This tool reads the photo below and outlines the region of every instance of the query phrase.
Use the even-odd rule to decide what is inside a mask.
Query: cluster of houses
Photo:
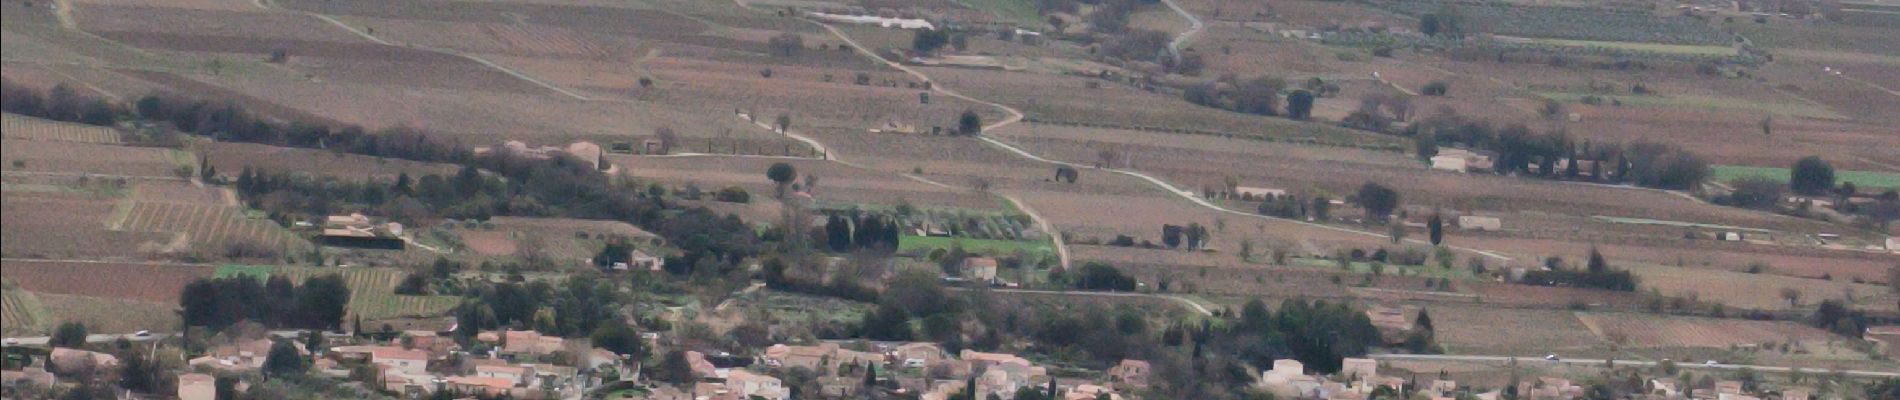
[[[689,388],[662,388],[650,399],[673,400],[737,400],[750,399],[789,400],[791,390],[779,379],[767,374],[801,369],[815,373],[820,392],[806,398],[848,398],[863,395],[863,390],[884,390],[895,385],[894,392],[925,400],[946,400],[966,390],[973,380],[978,398],[1012,398],[1023,388],[1046,389],[1053,378],[1045,367],[1013,354],[989,353],[967,350],[952,355],[934,343],[867,343],[857,350],[838,342],[822,342],[815,345],[773,345],[749,362],[750,367],[720,365],[733,362],[729,358],[688,351],[685,355],[697,382]],[[1064,399],[1089,400],[1101,398],[1122,399],[1128,390],[1147,387],[1149,364],[1139,360],[1125,360],[1109,371],[1110,381],[1059,385]],[[872,389],[864,386],[864,376],[874,368],[885,384],[883,389]]]
[[[532,331],[481,332],[475,338],[487,351],[466,351],[453,340],[431,331],[407,331],[385,342],[331,347],[314,353],[313,372],[335,378],[365,380],[364,384],[414,398],[442,391],[462,395],[506,396],[519,399],[569,398],[590,386],[600,384],[602,379],[631,378],[630,374],[607,376],[600,371],[611,369],[616,372],[633,370],[625,359],[611,352],[595,348],[579,348],[560,337],[544,336]],[[204,356],[188,361],[195,372],[179,375],[178,396],[181,400],[214,400],[214,375],[254,371],[262,367],[273,341],[261,338],[213,347]],[[313,353],[299,345],[298,352],[309,358]],[[567,357],[548,357],[561,352]]]
[[[404,230],[402,224],[395,222],[377,222],[359,212],[346,215],[332,215],[324,218],[319,239],[327,245],[336,246],[370,248],[403,249],[406,243],[402,238]]]

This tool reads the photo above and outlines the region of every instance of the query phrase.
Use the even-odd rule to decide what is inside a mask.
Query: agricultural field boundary
[[[1050,164],[1093,169],[1121,174],[1145,180],[1171,193],[1203,207],[1228,214],[1253,218],[1282,220],[1301,225],[1378,238],[1387,237],[1382,234],[1308,222],[1292,219],[1282,219],[1232,210],[1211,203],[1194,195],[1192,191],[1183,190],[1157,178],[1135,171],[1096,167],[1048,159],[990,137],[978,135],[979,140],[1027,159]],[[1009,114],[1008,118],[984,126],[982,130],[989,131],[1021,121],[1025,114],[1012,107],[962,94],[941,84],[937,84],[927,75],[901,64],[887,60],[866,48],[834,26],[807,19],[807,21],[819,25],[863,55],[876,61],[909,74],[927,83],[933,83],[930,90],[952,97],[1000,109]],[[1459,246],[1449,247],[1503,261],[1512,261],[1512,258],[1492,251]],[[1404,239],[1405,242],[1430,245],[1427,241],[1416,239]],[[743,6],[743,0],[734,0]]]
[[[593,101],[594,99],[557,86],[477,56],[454,51],[407,43],[407,47],[425,50],[460,57],[483,65],[516,78],[536,85],[574,99],[584,101]],[[387,46],[397,45],[350,26],[343,22],[327,15],[313,12],[286,10],[319,19],[353,34],[375,43]],[[267,10],[279,10],[266,2],[269,0],[253,0],[253,4]]]

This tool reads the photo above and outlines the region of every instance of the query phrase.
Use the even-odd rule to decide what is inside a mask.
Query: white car
[[[146,330],[141,330],[132,334],[133,337],[137,337],[142,338],[149,337],[153,334]]]
[[[19,340],[14,338],[8,338],[4,339],[4,344],[9,345],[15,345],[19,344]]]
[[[1716,360],[1706,360],[1704,364],[1709,366],[1713,366],[1720,365],[1720,362]]]
[[[1544,359],[1550,361],[1561,361],[1560,357],[1554,354],[1550,354],[1544,357]]]

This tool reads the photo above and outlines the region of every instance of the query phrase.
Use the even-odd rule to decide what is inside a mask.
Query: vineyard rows
[[[443,315],[460,302],[460,298],[453,296],[416,296],[395,294],[394,290],[405,274],[402,270],[378,268],[347,268],[242,266],[232,265],[220,267],[216,276],[223,277],[243,275],[265,277],[274,274],[282,274],[297,282],[323,274],[340,274],[351,290],[351,299],[348,307],[349,318],[360,317],[369,320],[402,317]]]
[[[248,218],[240,209],[220,205],[167,203],[135,201],[118,230],[135,231],[174,232],[187,234],[191,243],[213,246],[220,246],[240,240],[249,240],[272,249],[283,249],[286,245],[301,248],[307,245],[302,240],[268,220]]]
[[[44,327],[48,322],[42,307],[33,295],[23,290],[7,289],[0,293],[0,331],[9,334],[29,332],[37,332]]]
[[[111,128],[53,121],[12,114],[0,115],[0,129],[6,139],[18,139],[48,141],[62,141],[105,144],[120,144],[120,135]]]

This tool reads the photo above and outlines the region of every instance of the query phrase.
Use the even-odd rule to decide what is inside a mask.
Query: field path
[[[1182,189],[1155,177],[1137,171],[1091,166],[1045,158],[989,136],[978,135],[978,139],[1000,149],[1028,159],[1044,163],[1107,171],[1142,179],[1168,192],[1205,208],[1242,217],[1281,220],[1306,226],[1377,238],[1386,238],[1385,234],[1290,219],[1279,218],[1232,210],[1209,202],[1197,196],[1190,190]],[[807,21],[821,26],[866,57],[930,83],[931,90],[947,96],[997,108],[1009,114],[1008,118],[984,126],[983,130],[988,131],[1021,121],[1024,115],[1020,110],[998,103],[980,99],[959,93],[945,85],[935,82],[927,75],[907,66],[886,59],[865,47],[832,25],[808,19]],[[1503,261],[1512,261],[1510,257],[1491,251],[1459,246],[1447,246],[1453,249],[1481,255]],[[1409,243],[1430,245],[1428,241],[1417,239],[1404,239]]]
[[[1180,50],[1180,47],[1190,41],[1192,37],[1200,33],[1204,28],[1204,23],[1194,15],[1178,4],[1176,0],[1162,0],[1165,5],[1189,21],[1191,26],[1188,30],[1177,35],[1175,39],[1169,43],[1169,50],[1176,65],[1180,65],[1183,61]]]
[[[71,11],[74,6],[72,0],[56,0],[55,5],[55,16],[61,26],[70,30],[79,30]]]
[[[1506,356],[1443,355],[1391,354],[1377,354],[1367,356],[1374,359],[1393,360],[1429,360],[1508,363],[1513,361],[1527,363],[1559,363],[1575,365],[1602,365],[1612,362],[1619,365],[1640,366],[1644,367],[1656,365],[1656,362],[1648,361],[1592,359],[1576,359],[1564,358],[1560,360],[1545,360],[1543,356],[1510,357]],[[1782,367],[1736,364],[1701,364],[1684,362],[1676,365],[1680,368],[1736,371],[1751,370],[1759,372],[1792,373],[1792,368]],[[1839,370],[1842,374],[1855,377],[1882,378],[1900,378],[1900,372],[1849,370]],[[1806,372],[1816,372],[1820,369],[1808,368]]]
[[[351,26],[330,16],[318,13],[298,10],[282,9],[316,18],[331,24],[362,38],[378,44],[397,47],[407,47],[456,56],[478,63],[511,76],[577,100],[590,101],[594,99],[533,77],[515,70],[474,55],[446,49],[436,48],[409,43],[399,45],[375,36]],[[274,10],[279,8],[273,7],[265,0],[253,0],[253,4],[261,8]]]
[[[1048,233],[1056,249],[1060,266],[1065,270],[1069,270],[1071,263],[1071,259],[1069,251],[1060,232],[1054,228],[1044,217],[1015,197],[1010,195],[999,195],[1014,206],[1021,210],[1035,222],[1040,230]]]
[[[1006,289],[995,288],[986,290],[999,293],[1042,294],[1066,296],[1130,297],[1143,297],[1161,299],[1178,303],[1204,316],[1213,316],[1213,312],[1205,306],[1187,298],[1178,296],[1133,292],[1066,291],[1011,289]],[[973,289],[958,287],[951,287],[950,290],[965,291],[977,291]]]

